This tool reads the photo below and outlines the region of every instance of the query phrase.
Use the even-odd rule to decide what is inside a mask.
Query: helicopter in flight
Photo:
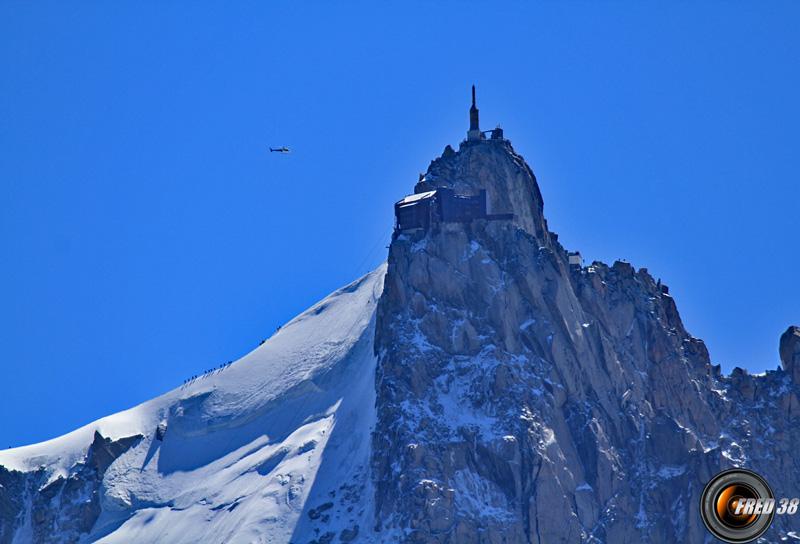
[[[274,147],[269,147],[270,152],[276,152],[284,154],[286,154],[290,153],[290,149],[285,146],[281,146],[283,147],[272,148]]]

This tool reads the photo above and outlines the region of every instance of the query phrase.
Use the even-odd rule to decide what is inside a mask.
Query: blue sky
[[[0,5],[0,361],[0,448],[47,439],[170,390],[188,376],[245,354],[280,325],[324,295],[376,266],[385,257],[394,201],[411,191],[418,174],[448,144],[457,144],[466,134],[470,84],[477,83],[482,120],[487,129],[499,122],[539,178],[549,224],[567,248],[580,250],[588,260],[625,258],[667,282],[690,331],[707,342],[714,362],[759,371],[776,366],[778,336],[791,323],[800,323],[797,238],[800,48],[796,30],[800,4],[587,2],[490,5],[483,3],[240,3],[41,3],[5,2]],[[268,154],[268,145],[291,145],[292,155]]]

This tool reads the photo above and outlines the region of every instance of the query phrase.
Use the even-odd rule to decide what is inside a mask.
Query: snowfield
[[[139,434],[145,438],[117,459],[106,472],[102,484],[102,514],[83,541],[111,543],[282,542],[320,538],[314,520],[325,517],[325,530],[347,537],[366,532],[371,520],[369,464],[371,431],[375,421],[375,360],[373,346],[376,304],[382,291],[385,265],[335,292],[289,322],[261,346],[233,364],[129,410],[102,419],[51,441],[0,452],[0,466],[24,472],[44,467],[51,481],[69,475],[71,467],[84,459],[95,432],[114,440]],[[31,530],[28,514],[14,541],[23,543]],[[156,438],[158,426],[164,431],[162,441]]]

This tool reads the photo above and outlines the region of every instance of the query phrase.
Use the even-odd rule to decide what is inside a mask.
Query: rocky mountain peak
[[[796,326],[790,326],[782,335],[780,339],[779,350],[780,357],[783,369],[791,376],[793,383],[800,383],[800,327]]]
[[[521,156],[515,152],[509,140],[499,137],[491,139],[467,140],[462,142],[457,152],[448,145],[442,155],[431,162],[423,177],[415,187],[415,194],[439,188],[449,188],[460,194],[474,194],[483,189],[487,191],[487,207],[490,214],[514,213],[513,223],[535,237],[544,245],[549,244],[549,234],[543,212],[543,199],[534,173]]]
[[[513,213],[513,220],[442,221],[421,229],[397,229],[391,243],[384,292],[378,304],[375,339],[377,424],[373,436],[376,529],[406,542],[522,542],[538,544],[585,542],[703,542],[706,535],[696,506],[705,483],[721,468],[749,465],[779,482],[776,467],[794,463],[786,445],[798,407],[797,393],[783,371],[754,376],[741,372],[725,377],[711,361],[704,343],[687,332],[667,287],[629,262],[574,264],[546,226],[542,198],[534,173],[501,135],[489,140],[472,131],[457,151],[448,146],[415,186],[415,194],[445,187],[465,196],[485,189],[490,214]],[[780,346],[786,372],[800,373],[800,333],[790,328]],[[787,534],[787,520],[778,520],[775,533]]]

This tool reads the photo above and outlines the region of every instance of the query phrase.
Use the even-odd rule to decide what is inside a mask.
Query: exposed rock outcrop
[[[505,140],[462,144],[460,151],[434,160],[416,191],[449,186],[464,194],[486,188],[493,213],[514,212],[514,220],[437,224],[429,231],[396,232],[390,248],[389,266],[376,329],[378,422],[373,441],[373,469],[376,482],[376,524],[380,530],[406,542],[654,543],[703,542],[707,536],[696,508],[704,485],[721,467],[750,465],[776,477],[782,462],[794,467],[790,444],[797,433],[790,425],[797,396],[782,372],[756,377],[741,373],[725,378],[712,366],[704,343],[686,332],[669,291],[646,272],[623,262],[569,268],[567,253],[547,229],[540,192],[533,173]],[[784,351],[792,355],[783,365],[792,373],[799,348],[794,335]],[[751,413],[755,406],[776,410]]]
[[[49,543],[76,542],[93,527],[100,513],[100,488],[104,474],[110,465],[143,437],[139,435],[124,438],[114,441],[95,432],[93,442],[88,448],[86,458],[72,467],[65,476],[49,474],[44,467],[30,472],[9,471],[0,465],[0,544],[10,544],[16,535],[17,542]]]
[[[782,367],[791,377],[793,383],[797,384],[800,383],[800,327],[794,326],[790,326],[782,335],[780,339],[779,350]]]

